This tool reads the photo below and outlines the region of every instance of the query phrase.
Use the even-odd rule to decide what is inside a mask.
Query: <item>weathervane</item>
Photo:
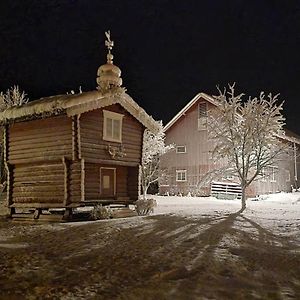
[[[110,35],[110,31],[109,29],[106,33],[105,31],[105,35],[107,39],[105,42],[105,45],[108,49],[107,59],[107,63],[112,64],[113,62],[113,54],[112,56],[111,51],[114,45],[114,42],[111,40]]]

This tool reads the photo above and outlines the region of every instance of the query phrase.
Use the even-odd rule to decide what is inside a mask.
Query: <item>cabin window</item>
[[[176,181],[178,182],[187,181],[187,171],[185,170],[176,170]]]
[[[177,146],[176,149],[176,153],[186,153],[186,146],[184,145],[179,145],[181,146]]]
[[[207,102],[200,102],[198,105],[198,130],[206,130],[207,128],[207,119],[208,115],[207,106]]]
[[[103,110],[104,121],[103,128],[103,139],[108,141],[117,142],[122,142],[122,122],[124,115],[117,113],[109,111]]]

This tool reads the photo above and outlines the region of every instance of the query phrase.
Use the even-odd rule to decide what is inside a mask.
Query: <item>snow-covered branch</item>
[[[16,85],[6,91],[6,93],[1,92],[0,95],[0,111],[2,111],[10,107],[16,106],[20,106],[28,102],[30,100],[25,96],[27,96],[25,92],[24,91],[20,91],[19,87]]]
[[[243,207],[245,204],[245,189],[255,178],[261,174],[263,169],[267,167],[276,165],[277,161],[289,152],[289,144],[278,137],[284,137],[285,134],[283,128],[285,119],[282,114],[283,107],[283,103],[278,104],[278,95],[260,93],[259,97],[249,97],[247,101],[243,101],[244,94],[235,95],[235,85],[229,85],[228,92],[225,88],[223,91],[219,90],[220,95],[215,98],[220,102],[218,108],[210,113],[208,124],[209,128],[209,136],[214,142],[213,156],[216,158],[225,158],[231,168],[233,168],[240,181],[243,192]]]
[[[150,184],[155,182],[158,180],[158,176],[160,157],[174,148],[174,145],[165,145],[165,134],[163,130],[163,126],[161,121],[158,122],[159,129],[158,133],[154,133],[147,129],[146,129],[144,133],[143,144],[143,148],[141,172],[141,181],[143,192],[144,198],[146,198],[146,194]]]

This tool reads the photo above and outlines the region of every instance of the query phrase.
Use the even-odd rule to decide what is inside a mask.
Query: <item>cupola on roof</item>
[[[113,48],[114,44],[110,37],[110,31],[106,31],[108,32],[105,32],[106,38],[105,45],[108,49],[107,59],[107,63],[105,64],[100,66],[97,73],[97,81],[98,85],[97,89],[102,91],[106,91],[114,87],[121,87],[122,83],[121,72],[120,68],[114,65],[113,62],[113,56],[111,52],[112,48]]]

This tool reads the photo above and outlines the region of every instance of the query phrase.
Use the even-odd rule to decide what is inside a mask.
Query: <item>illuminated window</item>
[[[104,121],[103,128],[103,139],[108,141],[117,142],[122,142],[122,122],[124,115],[117,113],[109,111],[103,110]]]
[[[176,170],[176,181],[178,182],[187,181],[187,171],[185,170]]]

